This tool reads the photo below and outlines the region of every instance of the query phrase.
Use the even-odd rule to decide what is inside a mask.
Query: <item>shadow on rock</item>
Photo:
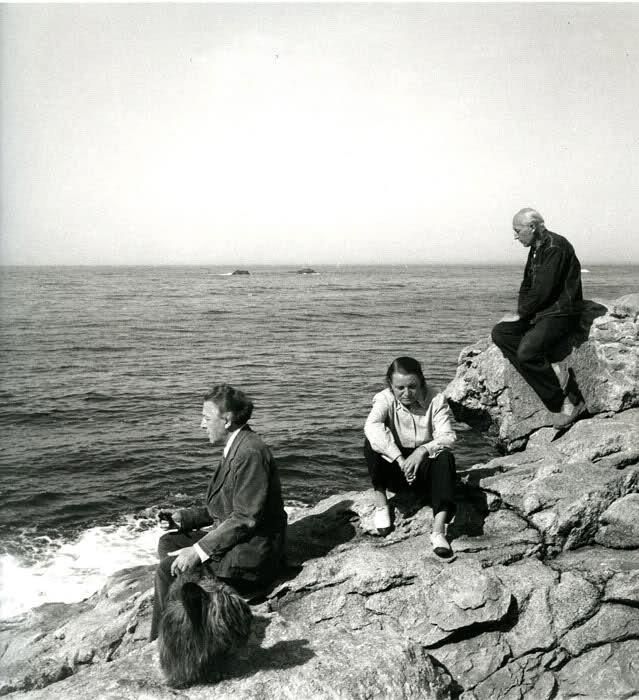
[[[484,524],[489,512],[486,493],[477,487],[461,483],[457,485],[457,509],[454,520],[448,527],[448,537],[450,541],[465,535],[471,537],[476,537],[484,534]]]
[[[336,503],[326,510],[300,519],[289,525],[287,532],[287,559],[290,568],[298,568],[308,560],[325,556],[334,548],[351,540],[356,536],[357,531],[354,523],[359,520],[359,516],[351,508],[353,501],[349,499],[345,499]]]
[[[248,651],[248,658],[237,663],[233,670],[232,677],[236,678],[249,676],[259,671],[274,670],[283,670],[305,664],[315,656],[315,652],[309,648],[309,639],[297,639],[295,640],[282,640],[266,648],[251,646]]]

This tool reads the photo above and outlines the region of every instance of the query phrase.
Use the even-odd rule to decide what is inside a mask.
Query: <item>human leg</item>
[[[522,338],[517,351],[517,357],[522,375],[547,407],[554,412],[560,411],[566,397],[558,376],[548,358],[553,348],[573,330],[575,321],[572,317],[546,317],[538,320]]]
[[[455,493],[456,473],[454,455],[449,450],[445,450],[433,458],[426,458],[419,467],[417,480],[418,488],[429,498],[433,511],[433,522],[431,540],[435,553],[441,556],[447,557],[451,555],[452,551],[446,537],[446,525],[452,518],[456,510]]]
[[[502,353],[521,374],[517,353],[518,348],[524,336],[530,327],[530,322],[520,320],[511,322],[501,322],[495,325],[490,333],[494,344],[500,349]]]
[[[197,530],[189,533],[175,532],[166,533],[160,537],[158,544],[158,554],[161,560],[156,569],[154,581],[154,595],[151,628],[149,638],[151,642],[158,637],[159,623],[163,613],[169,588],[174,578],[171,572],[171,565],[176,556],[169,556],[169,552],[190,546],[206,534],[204,531]]]
[[[379,453],[375,452],[366,438],[364,445],[364,454],[373,488],[375,508],[374,523],[377,530],[383,535],[388,534],[392,528],[387,499],[387,487],[396,492],[403,475],[397,462],[389,463]]]

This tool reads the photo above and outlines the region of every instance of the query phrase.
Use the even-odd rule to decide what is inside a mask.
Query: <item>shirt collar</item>
[[[223,452],[223,457],[226,458],[234,441],[238,434],[242,430],[242,426],[231,433],[225,445]]]

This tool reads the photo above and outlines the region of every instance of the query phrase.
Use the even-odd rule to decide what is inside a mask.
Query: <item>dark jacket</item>
[[[182,529],[189,530],[212,524],[218,524],[197,543],[216,564],[216,575],[227,578],[240,578],[252,581],[268,580],[275,576],[283,561],[287,518],[283,505],[279,476],[272,454],[261,438],[246,424],[234,439],[228,454],[223,460],[209,483],[204,507],[181,509]]]
[[[536,248],[533,244],[530,249],[519,294],[518,305],[518,313],[521,319],[531,319],[536,316],[561,316],[579,314],[582,304],[581,268],[572,246],[564,237],[545,229],[540,235],[540,245]]]

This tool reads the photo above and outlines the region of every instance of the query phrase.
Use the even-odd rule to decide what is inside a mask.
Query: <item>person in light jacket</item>
[[[270,450],[259,435],[251,430],[248,421],[252,415],[253,403],[243,392],[225,384],[215,385],[204,397],[201,427],[205,429],[211,444],[224,444],[223,459],[210,480],[203,505],[179,510],[170,514],[162,526],[178,529],[163,535],[158,544],[159,564],[156,571],[154,604],[150,640],[157,637],[168,591],[174,576],[201,567],[242,593],[268,585],[284,567],[287,515],[284,509],[277,467]],[[211,530],[199,529],[214,524]]]
[[[447,557],[453,553],[446,537],[446,527],[455,513],[455,486],[456,474],[454,457],[450,449],[456,439],[446,398],[427,385],[420,363],[411,357],[399,357],[391,363],[386,374],[387,388],[373,396],[373,406],[364,425],[365,436],[364,453],[374,491],[375,505],[374,524],[380,534],[387,535],[392,528],[386,490],[395,492],[411,489],[430,500],[434,516],[431,538],[433,549],[438,556]]]

